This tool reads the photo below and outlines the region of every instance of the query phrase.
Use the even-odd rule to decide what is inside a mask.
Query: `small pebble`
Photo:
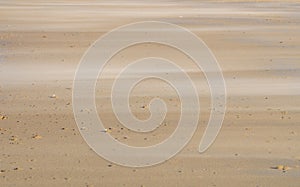
[[[271,169],[275,169],[280,170],[284,172],[287,172],[285,171],[292,169],[290,167],[283,165],[277,165],[279,166],[271,167]]]
[[[33,135],[32,138],[35,139],[42,139],[42,136],[38,135]]]
[[[7,119],[7,117],[2,115],[0,115],[0,119],[3,120]]]
[[[48,97],[52,98],[56,98],[58,97],[54,94]]]

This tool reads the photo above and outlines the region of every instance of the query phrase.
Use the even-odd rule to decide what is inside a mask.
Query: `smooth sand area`
[[[47,3],[42,1],[7,1],[1,0],[0,6],[0,186],[134,186],[138,187],[159,186],[250,186],[254,187],[273,186],[300,186],[300,2],[296,1],[281,2],[263,1],[213,1],[208,2],[188,1],[184,2],[178,1],[149,2],[143,1],[71,1],[61,0]],[[76,68],[86,49],[99,37],[113,28],[132,22],[146,20],[166,21],[185,27],[203,39],[217,58],[222,69],[227,86],[227,110],[223,126],[214,144],[203,155],[197,152],[199,143],[207,123],[209,112],[209,91],[203,73],[177,52],[164,46],[148,45],[141,45],[129,48],[111,60],[111,65],[105,69],[103,77],[96,85],[96,99],[98,111],[107,128],[111,128],[111,135],[121,141],[130,145],[145,146],[157,143],[169,136],[175,130],[178,119],[180,102],[173,89],[156,80],[150,80],[136,87],[131,98],[132,110],[138,118],[145,119],[150,116],[146,106],[149,101],[148,93],[152,96],[161,96],[171,108],[163,125],[152,133],[142,134],[130,132],[119,123],[113,114],[109,97],[112,79],[124,60],[129,61],[138,56],[160,55],[172,58],[186,68],[200,93],[201,115],[197,131],[187,146],[176,156],[162,164],[146,168],[131,168],[119,166],[103,159],[90,149],[80,134],[75,121],[72,109],[72,86]]]

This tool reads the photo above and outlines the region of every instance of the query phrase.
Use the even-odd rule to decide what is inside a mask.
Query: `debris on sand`
[[[110,127],[109,129],[100,130],[102,131],[100,132],[107,133],[112,132]]]
[[[0,119],[3,120],[8,119],[8,117],[4,115],[0,115]]]
[[[21,171],[25,169],[17,167],[16,167],[12,169],[16,171]]]
[[[42,136],[38,135],[33,135],[32,138],[35,139],[42,139]]]
[[[54,94],[53,93],[50,97],[49,95],[49,98],[56,98],[58,97]]]
[[[12,144],[19,144],[19,139],[15,136],[11,136],[9,139],[9,143]]]
[[[284,165],[277,165],[279,166],[271,167],[271,169],[281,170],[279,171],[285,172],[286,172],[286,171],[291,169],[292,168]]]

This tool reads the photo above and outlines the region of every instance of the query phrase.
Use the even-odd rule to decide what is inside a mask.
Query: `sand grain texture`
[[[261,1],[219,1],[209,2],[187,1],[168,1],[148,3],[144,1],[83,1],[62,1],[48,2],[27,0],[29,1],[0,1],[0,167],[0,186],[167,186],[300,186],[300,42],[300,3],[296,1],[283,2]],[[76,68],[86,49],[99,37],[113,28],[132,22],[146,20],[167,21],[187,28],[203,39],[217,57],[224,74],[228,93],[227,110],[223,126],[217,139],[207,152],[199,154],[197,149],[208,119],[209,111],[209,91],[203,75],[187,58],[164,46],[142,45],[125,50],[122,55],[116,56],[104,72],[104,78],[96,85],[96,99],[99,112],[107,126],[108,132],[122,142],[138,146],[149,145],[159,142],[172,133],[178,119],[180,102],[174,91],[165,84],[153,80],[138,86],[133,92],[131,103],[134,114],[144,120],[150,115],[146,105],[152,97],[143,94],[160,95],[170,107],[170,112],[162,126],[152,133],[144,135],[130,132],[119,123],[112,112],[109,95],[113,76],[125,62],[151,54],[160,55],[173,58],[188,71],[200,91],[201,115],[198,128],[190,143],[177,156],[162,164],[147,168],[129,168],[116,165],[101,158],[90,149],[81,136],[75,122],[72,109],[72,83]]]

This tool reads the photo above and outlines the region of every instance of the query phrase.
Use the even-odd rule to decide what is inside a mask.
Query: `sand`
[[[189,1],[185,2],[175,1],[154,2],[136,1],[109,2],[87,1],[76,1],[72,3],[62,0],[48,3],[30,0],[25,2],[21,1],[0,1],[0,8],[0,186],[198,186],[300,186],[300,180],[300,62],[300,4],[296,1],[283,2],[261,1],[223,1],[205,2]],[[114,76],[125,61],[151,54],[166,56],[173,59],[186,68],[200,93],[201,115],[197,131],[187,146],[176,156],[161,164],[145,168],[133,168],[120,166],[103,159],[90,149],[80,134],[75,121],[72,109],[72,92],[73,80],[77,66],[86,49],[99,37],[114,28],[132,22],[146,20],[164,21],[184,26],[203,39],[215,55],[223,71],[227,89],[227,109],[223,126],[214,144],[203,154],[198,153],[198,146],[206,126],[209,114],[209,91],[203,73],[177,52],[164,46],[142,45],[130,48],[121,55],[114,57],[96,86],[96,99],[98,111],[110,133],[119,140],[130,145],[143,146],[155,144],[169,136],[175,130],[178,119],[180,103],[177,96],[169,86],[156,80],[151,80],[140,85],[133,91],[131,100],[133,113],[142,120],[150,116],[146,106],[152,96],[160,96],[165,99],[170,109],[163,125],[152,133],[144,134],[130,132],[117,121],[112,111],[109,95]]]

